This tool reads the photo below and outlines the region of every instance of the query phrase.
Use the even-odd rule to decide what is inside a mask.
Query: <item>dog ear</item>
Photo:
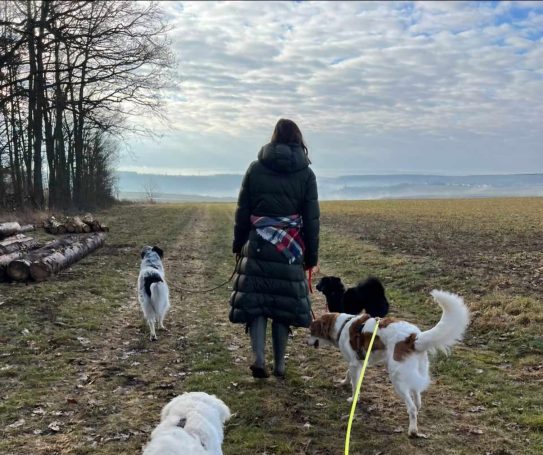
[[[158,254],[161,259],[163,258],[164,253],[162,249],[156,246],[153,246],[152,251],[154,251]]]
[[[145,256],[147,251],[148,250],[144,249],[140,252],[141,259],[143,259]]]

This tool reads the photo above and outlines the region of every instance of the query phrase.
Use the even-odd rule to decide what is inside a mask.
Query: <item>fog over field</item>
[[[318,177],[320,200],[360,200],[406,198],[439,198],[513,196],[543,196],[543,174],[479,175],[462,176],[422,175],[412,174],[408,175],[349,175],[333,177]],[[229,201],[237,198],[242,175],[234,174],[202,175],[170,175],[142,174],[134,172],[118,172],[118,194],[122,199],[137,200],[148,198],[149,189],[155,200],[164,202],[208,200]]]

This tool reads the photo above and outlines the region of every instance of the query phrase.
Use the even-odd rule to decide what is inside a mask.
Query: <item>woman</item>
[[[309,290],[304,271],[317,266],[319,239],[319,209],[316,179],[309,165],[308,151],[299,128],[292,120],[282,119],[277,123],[270,142],[261,149],[256,160],[249,167],[244,177],[239,195],[235,219],[233,251],[239,258],[231,301],[230,322],[246,324],[249,330],[254,357],[254,361],[250,368],[254,377],[265,378],[269,376],[265,364],[265,347],[267,318],[272,319],[272,336],[274,359],[273,375],[282,379],[285,374],[285,363],[284,358],[289,331],[289,326],[308,327],[311,321],[311,302],[308,294]]]

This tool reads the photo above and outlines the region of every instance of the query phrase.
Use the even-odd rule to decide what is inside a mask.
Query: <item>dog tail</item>
[[[151,274],[153,275],[148,275],[144,277],[144,286],[145,292],[149,297],[153,297],[152,296],[151,288],[153,284],[163,282],[163,280],[161,276],[157,274]]]
[[[160,302],[167,301],[168,297],[168,289],[163,279],[159,278],[159,279],[155,281],[150,284],[150,297],[153,302]]]
[[[359,286],[364,287],[368,290],[373,292],[377,294],[384,294],[385,292],[384,286],[378,278],[370,276],[366,280],[359,283]]]
[[[415,342],[415,350],[420,352],[425,351],[434,352],[438,350],[448,353],[453,346],[462,339],[465,331],[469,324],[470,318],[469,311],[462,298],[457,295],[443,291],[433,290],[430,294],[443,310],[441,320],[432,329],[422,332],[417,338]]]
[[[360,282],[358,286],[359,290],[359,295],[363,295],[362,299],[365,311],[373,317],[384,317],[388,314],[389,308],[389,304],[385,294],[385,288],[379,279],[374,277],[368,277],[364,282]]]

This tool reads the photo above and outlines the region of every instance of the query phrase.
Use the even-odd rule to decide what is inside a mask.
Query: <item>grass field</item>
[[[99,215],[112,227],[105,247],[55,278],[40,284],[0,284],[0,451],[1,455],[106,454],[137,454],[158,422],[160,409],[171,398],[185,391],[201,390],[219,395],[235,413],[226,428],[225,455],[286,454],[342,455],[349,408],[349,390],[335,386],[346,366],[335,349],[310,349],[305,345],[306,329],[296,329],[289,345],[286,380],[255,381],[249,376],[250,347],[243,327],[228,323],[228,288],[208,294],[192,294],[182,290],[209,287],[228,278],[234,263],[230,251],[234,205],[229,204],[121,205]],[[430,439],[411,440],[406,435],[408,418],[403,402],[395,396],[382,368],[368,369],[353,429],[351,454],[543,454],[543,308],[541,302],[543,283],[543,198],[506,199],[352,202],[322,203],[321,273],[341,276],[349,285],[371,273],[381,278],[387,289],[393,315],[408,319],[427,329],[441,316],[429,297],[430,289],[441,288],[462,294],[473,313],[466,339],[449,357],[439,356],[432,361],[433,386],[424,395],[418,426]],[[169,332],[159,332],[159,342],[151,343],[137,304],[135,286],[139,265],[139,250],[143,244],[159,244],[164,248],[166,273],[171,285],[172,310],[166,321]],[[324,312],[323,298],[314,295],[315,313]]]

